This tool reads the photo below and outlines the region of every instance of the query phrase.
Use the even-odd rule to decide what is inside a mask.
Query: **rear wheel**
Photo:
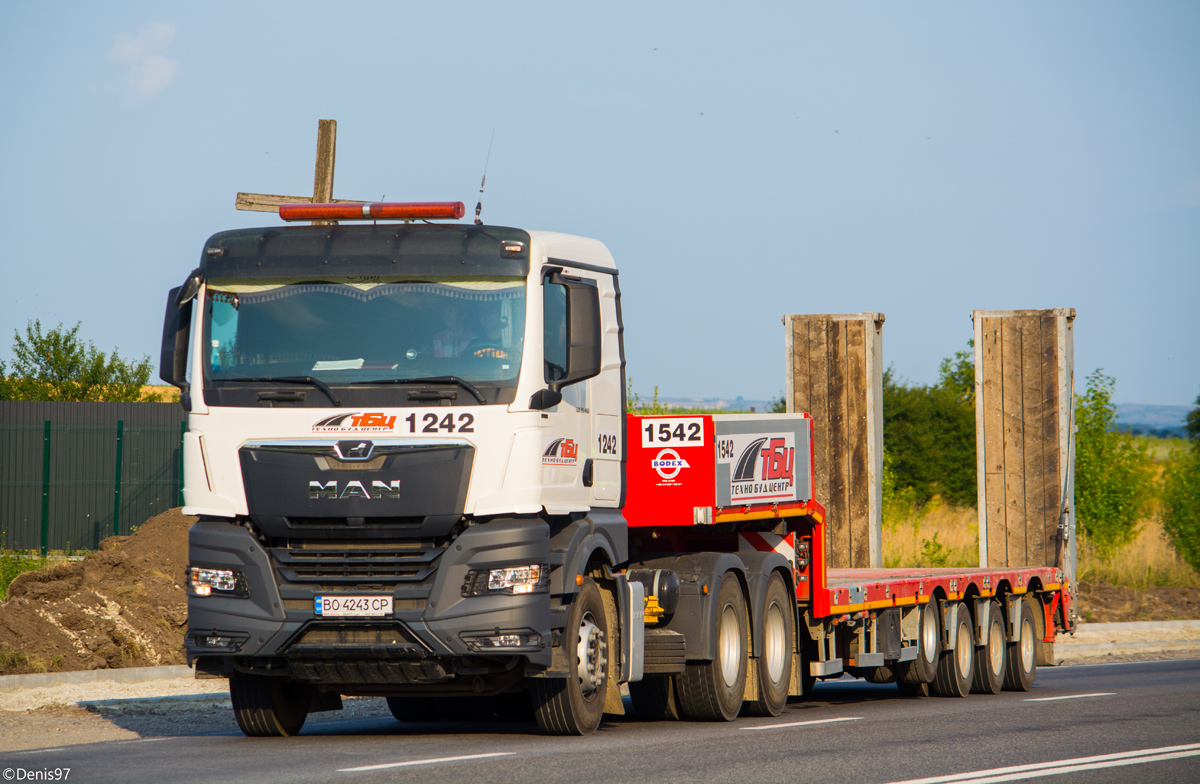
[[[387,703],[389,710],[397,721],[404,722],[435,722],[441,719],[435,700],[427,697],[387,697]]]
[[[637,682],[628,683],[631,698],[637,716],[641,719],[649,721],[677,720],[681,717],[675,693],[674,677],[670,675],[650,675]]]
[[[751,714],[763,716],[778,716],[786,706],[791,679],[793,644],[795,637],[794,599],[789,603],[787,584],[777,571],[771,575],[765,595],[762,613],[763,632],[762,655],[757,662],[757,678],[758,698],[746,704]]]
[[[1004,690],[1021,691],[1028,691],[1032,688],[1037,666],[1038,642],[1033,613],[1028,600],[1020,599],[1014,605],[1013,612],[1017,614],[1016,625],[1019,630],[1019,639],[1008,644],[1007,657],[1003,685]]]
[[[996,602],[990,601],[980,610],[984,615],[979,626],[987,629],[987,644],[976,649],[975,656],[975,671],[972,688],[973,693],[998,694],[1001,690],[1005,676],[1007,639],[1005,634],[1002,614]]]
[[[743,702],[748,664],[747,647],[748,629],[746,607],[739,581],[733,573],[726,573],[722,578],[715,616],[716,658],[709,662],[687,665],[685,671],[676,678],[678,702],[683,716],[693,720],[731,721],[739,714]]]
[[[926,697],[930,696],[930,689],[929,684],[923,683],[911,683],[901,680],[897,682],[901,695],[907,697]]]
[[[556,735],[588,735],[596,730],[602,718],[608,681],[607,675],[608,635],[607,620],[599,589],[591,578],[585,578],[569,610],[564,640],[569,674],[567,678],[550,678],[532,679],[536,721],[543,731]]]
[[[948,631],[955,643],[955,648],[943,652],[938,663],[936,676],[930,687],[934,694],[944,697],[964,697],[969,694],[973,680],[974,648],[974,636],[971,626],[971,617],[967,606],[959,603],[956,623]]]
[[[897,668],[898,680],[911,686],[927,685],[935,679],[937,667],[941,652],[941,624],[936,600],[932,600],[919,608],[919,622],[916,659],[899,664]]]
[[[270,677],[239,672],[235,671],[230,677],[229,685],[231,701],[238,726],[246,736],[289,736],[297,734],[305,722],[313,690],[307,684],[297,683],[281,677]]]

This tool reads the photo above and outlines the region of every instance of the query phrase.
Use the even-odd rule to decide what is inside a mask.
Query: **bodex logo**
[[[392,431],[396,420],[396,416],[390,416],[380,412],[352,412],[344,414],[339,414],[318,420],[312,426],[313,432],[369,432]]]
[[[544,465],[577,465],[578,444],[573,439],[559,438],[551,442],[543,453],[542,461]]]
[[[652,466],[657,473],[664,479],[673,479],[679,474],[682,469],[690,467],[688,463],[673,449],[662,449],[652,461]]]

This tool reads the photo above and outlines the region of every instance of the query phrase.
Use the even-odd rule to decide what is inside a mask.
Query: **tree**
[[[1196,407],[1187,416],[1185,422],[1185,429],[1188,435],[1189,439],[1193,441],[1195,448],[1200,449],[1200,395],[1196,400]]]
[[[973,351],[963,350],[940,364],[938,384],[932,386],[907,384],[898,380],[890,367],[885,373],[883,380],[883,400],[885,441],[895,475],[895,490],[912,489],[917,504],[923,503],[936,495],[963,506],[975,506],[977,494],[976,475]]]
[[[1087,538],[1104,554],[1133,540],[1137,532],[1136,524],[1145,509],[1153,484],[1153,464],[1148,448],[1129,434],[1115,431],[1116,410],[1111,398],[1116,381],[1098,369],[1087,377],[1086,393],[1076,396],[1075,508],[1078,524]]]
[[[0,399],[20,400],[72,401],[155,402],[161,397],[155,393],[143,395],[142,390],[150,378],[152,367],[149,355],[137,363],[123,361],[115,348],[109,355],[97,350],[91,341],[85,345],[79,337],[80,323],[66,330],[62,324],[44,333],[39,319],[27,323],[24,337],[15,330],[13,352],[15,359],[11,370],[0,361]]]
[[[1164,472],[1161,495],[1161,515],[1164,531],[1177,553],[1195,569],[1200,570],[1200,449],[1178,450],[1168,463]]]

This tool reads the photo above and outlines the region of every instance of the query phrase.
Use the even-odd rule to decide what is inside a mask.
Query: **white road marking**
[[[1045,776],[1175,759],[1200,755],[1200,744],[1183,745],[1146,749],[1049,762],[998,768],[895,782],[889,784],[988,784],[1041,777]]]
[[[738,729],[751,731],[758,730],[767,730],[803,726],[815,725],[847,721],[860,720],[864,717],[845,717],[839,718],[786,723],[744,727]]]
[[[1039,698],[1028,698],[1023,701],[1032,701],[1036,702],[1041,701],[1051,701],[1071,699],[1107,696],[1115,696],[1117,693],[1091,693],[1087,694],[1079,694]]]
[[[380,764],[341,769],[337,772],[355,772],[370,771],[411,766],[471,760],[515,755],[513,752],[499,752],[497,753],[489,753],[417,760],[401,762]]]
[[[57,748],[40,749],[16,752],[17,754],[24,755],[41,754],[45,753],[65,751],[67,747],[55,747]]]

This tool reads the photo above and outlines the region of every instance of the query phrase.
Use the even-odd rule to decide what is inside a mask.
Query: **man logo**
[[[336,450],[341,459],[348,461],[364,461],[369,460],[372,455],[374,443],[370,441],[354,440],[346,440],[336,442]]]
[[[573,465],[577,464],[578,445],[573,439],[559,438],[551,442],[544,452],[542,461],[544,465]]]
[[[689,464],[673,449],[662,449],[652,461],[652,466],[659,475],[664,479],[674,479],[680,472],[684,468],[690,468]]]
[[[369,491],[364,485],[363,481],[357,480],[348,481],[340,491],[337,480],[325,482],[309,480],[309,500],[330,499],[342,500],[351,499],[376,500],[385,499],[399,500],[400,496],[400,480],[392,480],[387,483],[380,480],[372,481]]]

